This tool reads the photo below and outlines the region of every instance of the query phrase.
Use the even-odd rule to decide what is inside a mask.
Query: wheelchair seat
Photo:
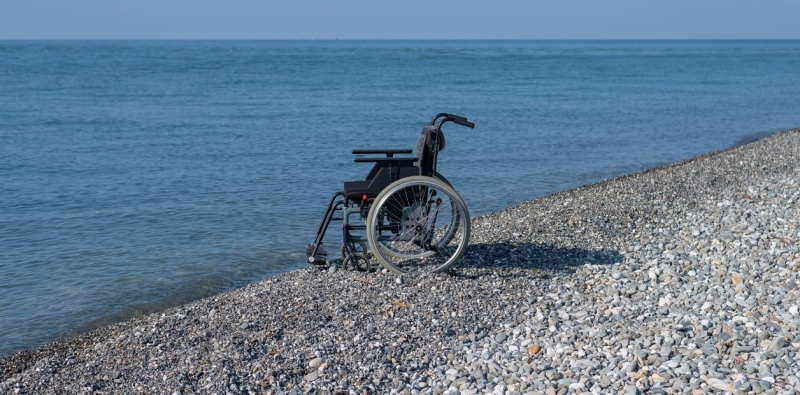
[[[356,158],[355,162],[376,162],[366,180],[350,181],[344,182],[343,194],[346,200],[357,201],[364,200],[364,195],[369,199],[375,198],[382,189],[397,179],[418,174],[419,170],[414,164],[418,159],[412,157],[404,158],[397,158],[389,157],[385,158]]]
[[[385,154],[385,157],[362,158],[356,158],[354,162],[374,162],[373,167],[364,180],[352,181],[345,181],[343,191],[345,199],[355,201],[375,198],[386,186],[401,178],[417,175],[432,176],[435,171],[437,154],[444,149],[445,143],[444,134],[434,126],[426,125],[422,130],[417,140],[415,153],[415,157],[394,157],[395,154],[409,154],[411,150],[380,149],[374,150],[352,150],[353,154]]]

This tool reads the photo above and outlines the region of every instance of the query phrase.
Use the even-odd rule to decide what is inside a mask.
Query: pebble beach
[[[383,271],[369,273],[308,267],[171,309],[133,319],[0,359],[0,394],[534,394],[679,393],[702,394],[794,394],[800,389],[800,130],[791,130],[728,150],[562,192],[472,219],[472,238],[466,254],[452,272],[419,277],[399,276]]]

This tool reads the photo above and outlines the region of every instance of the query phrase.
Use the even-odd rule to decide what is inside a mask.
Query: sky
[[[285,40],[308,39],[800,39],[800,0],[507,0],[283,0],[142,0],[130,1],[108,0],[0,0],[0,40],[33,39],[109,39],[280,39]]]

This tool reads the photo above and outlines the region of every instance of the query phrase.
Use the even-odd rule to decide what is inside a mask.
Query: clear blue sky
[[[370,0],[143,0],[128,1],[107,0],[0,0],[0,39],[782,39],[800,39],[800,1],[796,0],[523,0],[404,0],[400,1]]]

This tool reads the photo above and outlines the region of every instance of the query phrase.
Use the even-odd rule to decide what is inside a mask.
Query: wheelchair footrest
[[[309,264],[316,265],[323,265],[327,264],[327,252],[323,246],[321,245],[317,247],[314,243],[307,245],[306,249],[307,261]],[[316,252],[313,251],[316,249]]]

